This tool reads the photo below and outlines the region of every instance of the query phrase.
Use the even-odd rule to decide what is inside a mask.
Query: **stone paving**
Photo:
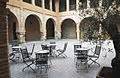
[[[92,43],[82,42],[82,44],[81,42],[74,39],[62,39],[60,40],[52,40],[42,41],[38,41],[28,42],[26,43],[27,47],[28,50],[31,51],[31,46],[32,48],[31,44],[34,43],[35,43],[35,47],[34,52],[41,50],[41,46],[39,45],[44,44],[46,44],[50,42],[51,41],[55,41],[57,46],[56,49],[61,48],[63,48],[65,42],[69,42],[68,43],[67,49],[65,53],[68,57],[67,58],[63,58],[59,57],[55,58],[52,59],[52,65],[50,65],[50,67],[47,73],[39,73],[41,72],[34,73],[32,70],[28,69],[27,69],[23,72],[22,73],[22,69],[25,65],[24,64],[20,62],[16,63],[10,63],[11,78],[95,78],[97,74],[101,67],[106,66],[111,67],[111,60],[115,57],[115,53],[113,44],[111,40],[107,40],[102,44],[102,48],[99,60],[97,61],[99,62],[101,66],[99,68],[96,64],[91,67],[88,71],[84,70],[79,70],[78,72],[75,66],[74,57],[74,47],[73,49],[74,44],[81,43],[82,45],[82,46],[87,47],[93,47],[96,45]],[[9,51],[11,51],[10,49]]]

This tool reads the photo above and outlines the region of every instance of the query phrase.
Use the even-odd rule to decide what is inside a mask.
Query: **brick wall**
[[[0,78],[10,78],[9,75],[10,77],[9,73],[9,69],[8,56],[8,50],[7,45],[8,41],[7,34],[7,24],[6,15],[7,13],[6,8],[6,4],[7,0],[0,0]]]

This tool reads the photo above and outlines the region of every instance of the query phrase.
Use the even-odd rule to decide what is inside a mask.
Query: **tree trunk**
[[[120,34],[118,33],[112,38],[113,40],[114,46],[116,54],[116,56],[112,61],[111,65],[112,65],[113,74],[113,78],[119,78],[120,76]]]

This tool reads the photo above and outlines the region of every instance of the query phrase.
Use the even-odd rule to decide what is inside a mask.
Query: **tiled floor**
[[[22,63],[12,63],[10,64],[11,78],[95,78],[96,76],[96,75],[102,66],[111,66],[111,60],[114,58],[115,54],[114,50],[113,43],[108,43],[108,41],[105,41],[103,45],[102,44],[102,49],[100,57],[98,61],[101,65],[101,67],[98,67],[96,64],[91,67],[88,71],[84,70],[79,70],[78,72],[75,66],[74,57],[73,45],[77,43],[79,43],[79,41],[71,39],[67,39],[65,40],[50,40],[44,41],[46,42],[45,43],[49,43],[51,41],[55,41],[57,45],[57,48],[63,48],[63,44],[66,42],[68,42],[68,44],[66,52],[65,52],[68,57],[66,58],[56,58],[52,59],[52,64],[49,69],[47,73],[44,72],[42,73],[39,72],[35,73],[31,70],[30,69],[26,69],[23,73],[22,70],[22,69],[25,65]],[[35,48],[34,52],[40,50],[41,50],[41,46],[40,45],[44,43],[44,42],[42,41],[34,41],[36,42],[31,42],[27,43],[27,47],[30,52],[32,46],[28,44],[35,43],[35,45],[36,43]],[[89,47],[93,47],[96,45],[90,44],[93,46],[89,46],[87,45],[91,43],[82,43],[82,46]],[[109,50],[109,49],[113,49],[112,52],[110,51]]]

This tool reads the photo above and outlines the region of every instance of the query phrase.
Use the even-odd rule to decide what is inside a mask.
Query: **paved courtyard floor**
[[[80,41],[73,39],[62,39],[60,40],[52,40],[42,41],[38,41],[28,42],[26,43],[28,51],[31,51],[31,47],[33,47],[29,44],[35,43],[35,47],[34,52],[41,50],[41,44],[45,43],[49,43],[51,41],[55,41],[57,46],[56,49],[61,48],[63,48],[65,42],[68,42],[68,45],[66,50],[65,53],[68,56],[65,58],[59,57],[51,59],[52,63],[52,64],[47,72],[46,74],[45,72],[41,73],[39,72],[35,73],[31,70],[30,69],[26,69],[23,73],[22,70],[24,67],[26,65],[21,62],[16,63],[10,62],[10,66],[11,78],[96,78],[97,73],[98,73],[101,68],[101,67],[106,66],[111,67],[111,60],[115,57],[115,53],[113,44],[111,40],[107,40],[103,42],[102,47],[102,48],[99,60],[98,59],[98,64],[99,62],[101,66],[99,68],[96,64],[92,66],[89,70],[85,71],[87,70],[80,70],[78,71],[75,66],[74,57],[74,44],[80,43],[81,42]],[[96,44],[92,44],[84,42],[85,43],[81,43],[83,45],[81,46],[88,47],[94,47],[95,45]],[[12,51],[10,50],[9,50],[10,52]]]

